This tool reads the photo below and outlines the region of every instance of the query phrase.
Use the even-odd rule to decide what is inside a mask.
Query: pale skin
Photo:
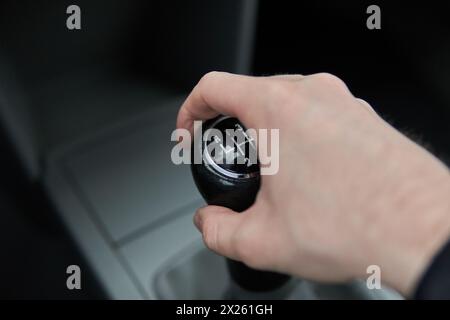
[[[278,174],[262,177],[262,184],[254,205],[240,215],[224,207],[208,206],[199,209],[194,217],[194,223],[202,234],[206,246],[217,253],[242,262],[257,269],[278,271],[313,280],[337,282],[366,277],[366,268],[371,265],[380,265],[383,282],[407,296],[412,294],[422,274],[434,256],[450,236],[450,174],[448,168],[431,154],[388,124],[364,101],[355,98],[343,82],[335,76],[325,73],[306,76],[294,75],[267,77],[252,77],[220,72],[212,72],[205,75],[191,92],[179,111],[176,127],[193,131],[193,120],[205,120],[221,114],[237,117],[248,128],[280,129],[280,163]]]

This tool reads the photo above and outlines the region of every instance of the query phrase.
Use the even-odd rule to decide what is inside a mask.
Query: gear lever
[[[203,123],[201,133],[204,137],[198,137],[199,133],[193,143],[191,156],[193,161],[191,167],[192,172],[196,185],[203,197],[209,205],[215,205],[227,207],[237,212],[242,212],[252,205],[254,201],[260,186],[260,170],[256,154],[256,147],[252,138],[247,135],[243,126],[237,119],[225,116],[220,116]],[[284,288],[290,280],[289,276],[277,273],[255,270],[238,261],[227,259],[227,265],[232,281],[231,298],[242,298],[267,296],[275,292],[280,292],[280,288]],[[196,164],[194,159],[197,152],[197,159],[201,159],[201,163]]]

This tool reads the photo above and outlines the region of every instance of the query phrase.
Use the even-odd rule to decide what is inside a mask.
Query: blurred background
[[[253,0],[49,1],[11,1],[0,1],[0,241],[2,256],[0,260],[0,298],[26,298],[99,299],[123,296],[117,293],[132,287],[144,298],[153,297],[146,284],[150,276],[143,271],[161,267],[156,261],[160,253],[144,250],[149,235],[177,220],[179,211],[190,213],[201,201],[187,170],[179,171],[164,162],[166,153],[170,151],[170,129],[174,126],[176,111],[185,96],[205,72],[217,70],[256,75],[328,72],[343,78],[355,96],[365,99],[390,123],[423,144],[444,161],[450,161],[450,35],[449,4],[443,1],[429,1],[426,6],[405,1],[287,1]],[[66,266],[77,263],[83,271],[83,290],[66,290]],[[68,30],[66,7],[76,3],[81,9],[81,30]],[[381,30],[368,30],[366,8],[375,3],[381,8]],[[148,147],[155,135],[166,137],[153,148]],[[165,122],[168,126],[152,131],[147,127]]]

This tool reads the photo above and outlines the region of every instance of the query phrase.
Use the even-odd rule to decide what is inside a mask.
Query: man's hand
[[[280,129],[280,171],[274,176],[262,176],[262,185],[254,205],[241,215],[226,208],[210,206],[199,209],[194,219],[208,247],[218,253],[243,262],[254,268],[272,270],[323,281],[342,281],[366,276],[366,267],[374,264],[381,267],[383,281],[406,295],[410,294],[425,267],[450,234],[450,177],[448,169],[429,153],[397,131],[379,117],[367,103],[354,97],[340,79],[329,74],[318,74],[307,76],[250,77],[217,72],[205,74],[178,112],[177,127],[192,130],[194,120],[205,120],[221,114],[237,117],[248,128]]]

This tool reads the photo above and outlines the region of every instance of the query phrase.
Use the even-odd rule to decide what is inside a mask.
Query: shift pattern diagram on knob
[[[215,119],[209,128],[205,131],[205,138],[202,146],[203,152],[203,158],[206,163],[219,173],[228,177],[235,178],[248,178],[257,176],[259,173],[259,167],[257,157],[257,150],[255,142],[251,136],[247,134],[243,126],[234,118],[224,116]]]

